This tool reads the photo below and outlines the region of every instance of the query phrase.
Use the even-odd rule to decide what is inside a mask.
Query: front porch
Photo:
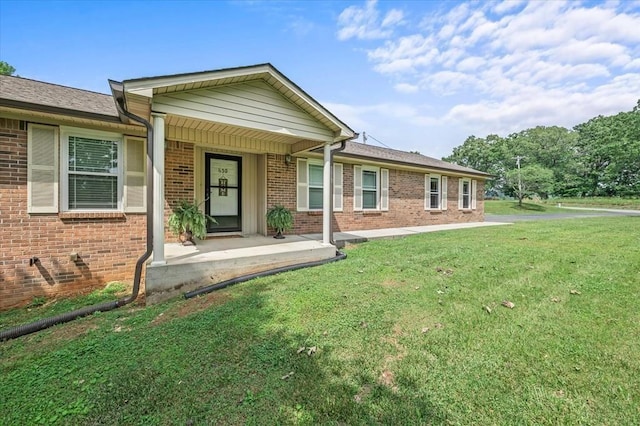
[[[147,266],[145,283],[147,304],[157,303],[175,296],[204,286],[212,283],[216,283],[239,276],[269,270],[280,267],[332,258],[336,255],[336,248],[330,244],[323,244],[320,240],[298,235],[290,235],[281,240],[259,235],[252,235],[238,238],[216,238],[199,241],[196,246],[183,246],[178,243],[164,243],[165,264],[160,264],[152,262]]]
[[[121,114],[123,122],[129,122],[131,113],[144,118],[152,131],[147,134],[147,167],[154,172],[146,177],[149,193],[145,207],[153,218],[153,259],[147,266],[145,279],[147,303],[153,303],[212,282],[298,263],[327,259],[335,256],[335,247],[330,243],[332,188],[332,152],[344,142],[356,137],[356,133],[270,64],[260,64],[255,66],[111,82],[113,95],[126,114]],[[322,206],[321,241],[292,236],[281,242],[267,237],[269,231],[265,217],[269,207],[280,204],[291,210],[296,209],[297,197],[307,183],[303,175],[298,180],[295,156],[314,150],[323,169],[321,187]],[[181,200],[193,201],[216,222],[206,230],[211,234],[241,235],[244,237],[206,240],[193,247],[182,247],[170,242],[166,227],[168,215]],[[135,170],[130,173],[133,179],[142,179],[143,170]]]
[[[147,303],[155,303],[204,286],[240,276],[296,264],[333,258],[337,253],[334,245],[322,243],[322,234],[305,234],[303,235],[289,235],[280,240],[260,235],[255,235],[233,238],[214,238],[198,242],[198,246],[182,246],[178,243],[165,243],[165,265],[147,265],[146,291]],[[365,230],[346,232],[335,232],[333,236],[337,247],[343,247],[347,243],[358,243],[383,238],[396,238],[425,233],[481,227],[507,225],[501,222],[469,222],[448,224]]]

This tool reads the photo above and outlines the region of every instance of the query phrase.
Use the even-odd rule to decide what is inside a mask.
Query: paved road
[[[565,208],[570,211],[566,213],[540,214],[522,215],[499,215],[485,214],[485,222],[515,222],[522,221],[543,220],[566,219],[592,217],[621,216],[640,216],[640,211],[636,210],[623,210],[601,209]]]

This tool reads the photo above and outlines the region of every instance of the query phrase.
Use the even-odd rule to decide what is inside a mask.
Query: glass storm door
[[[222,232],[241,231],[241,157],[223,155],[205,154],[205,184],[206,198],[205,207],[208,214],[217,220],[217,224],[208,223],[207,232]]]

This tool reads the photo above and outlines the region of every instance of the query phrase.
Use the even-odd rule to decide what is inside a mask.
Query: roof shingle
[[[481,176],[489,177],[489,174],[466,167],[450,163],[420,154],[401,151],[393,149],[374,146],[356,142],[348,141],[345,150],[336,154],[336,156],[340,156],[364,158],[374,159],[382,161],[425,167],[443,170],[449,170]]]
[[[117,119],[118,115],[114,101],[111,95],[103,94],[54,84],[18,77],[0,75],[0,104],[15,106],[22,104],[37,105],[55,109],[100,115]]]

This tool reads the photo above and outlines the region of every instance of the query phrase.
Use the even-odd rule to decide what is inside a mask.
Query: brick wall
[[[473,211],[462,211],[458,209],[458,178],[449,176],[447,188],[448,209],[444,211],[425,211],[424,206],[424,174],[420,173],[389,168],[389,211],[366,212],[353,210],[353,164],[343,164],[343,212],[333,212],[333,223],[334,231],[342,231],[454,223],[483,221],[484,201],[483,203],[484,183],[478,179],[477,188],[477,209]],[[268,155],[267,160],[268,185],[267,194],[267,206],[271,207],[275,204],[282,204],[294,212],[294,228],[291,233],[322,233],[322,212],[296,212],[296,161],[287,166],[282,155]]]
[[[177,236],[171,232],[166,224],[169,216],[172,212],[173,207],[181,200],[186,200],[193,201],[195,197],[194,192],[194,180],[195,176],[194,163],[194,145],[190,143],[171,141],[167,141],[165,151],[165,242],[171,242],[176,241]]]
[[[0,118],[0,309],[22,305],[39,296],[64,295],[84,293],[113,280],[132,282],[135,262],[145,250],[146,219],[144,214],[129,214],[113,213],[104,215],[52,214],[27,214],[27,139],[26,124],[22,121]],[[34,266],[29,266],[29,259],[34,255],[41,260]],[[78,261],[70,260],[70,253],[78,253]]]

